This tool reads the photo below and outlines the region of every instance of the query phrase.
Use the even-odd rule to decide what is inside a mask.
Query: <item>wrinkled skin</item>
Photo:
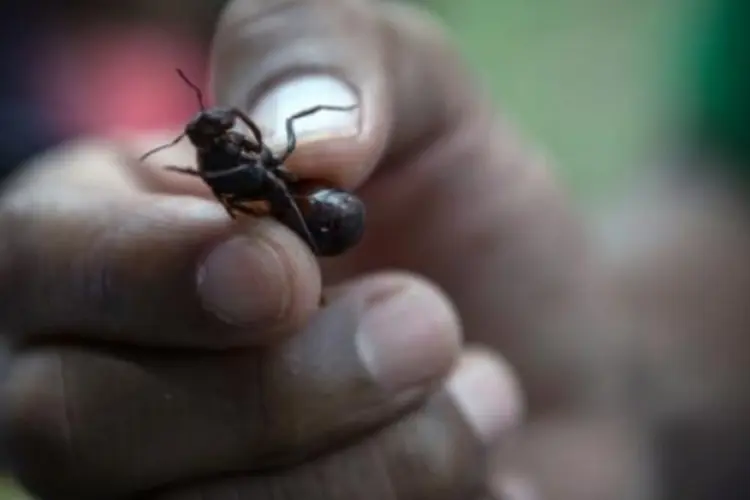
[[[620,394],[616,366],[617,340],[602,321],[610,306],[581,224],[541,157],[533,153],[495,113],[439,27],[425,15],[402,6],[366,0],[236,0],[225,9],[214,42],[212,86],[219,103],[245,109],[263,125],[273,143],[283,143],[283,119],[294,111],[316,104],[360,104],[359,111],[342,118],[325,116],[310,122],[288,167],[300,176],[321,177],[360,194],[368,206],[367,232],[360,246],[346,256],[318,264],[301,241],[283,227],[265,220],[233,224],[200,181],[164,172],[163,164],[190,165],[191,151],[177,148],[140,165],[133,159],[173,135],[134,142],[83,141],[35,159],[0,199],[0,320],[24,349],[14,355],[5,406],[15,473],[41,498],[268,499],[426,500],[487,499],[512,491],[516,499],[535,498],[534,487],[555,498],[580,498],[579,491],[618,492],[623,477],[633,483],[632,456],[621,449],[630,430],[609,417]],[[588,464],[565,459],[577,449],[587,453],[599,442],[599,462],[614,464],[598,490],[586,487],[593,478]],[[532,425],[513,452],[485,461],[510,441],[509,433],[525,406]],[[537,427],[556,468],[548,479],[535,451]],[[318,312],[321,289],[330,306]]]

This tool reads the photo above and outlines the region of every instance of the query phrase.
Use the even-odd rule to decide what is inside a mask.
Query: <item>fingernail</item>
[[[341,80],[328,75],[307,75],[283,82],[276,87],[260,100],[250,115],[257,121],[266,134],[265,141],[271,145],[285,145],[287,140],[286,127],[286,120],[296,113],[321,105],[346,107],[358,104],[358,96],[350,86]],[[294,129],[299,142],[312,140],[321,137],[345,137],[359,135],[359,107],[352,110],[342,111],[323,110],[294,121]]]
[[[278,253],[268,244],[262,241],[243,237],[237,237],[223,243],[213,250],[199,268],[197,276],[198,291],[205,308],[227,323],[238,325],[257,324],[277,317],[285,310],[288,293],[285,289],[285,268]]]
[[[479,439],[486,444],[491,444],[507,430],[515,425],[521,417],[522,407],[521,393],[514,375],[509,368],[490,355],[483,353],[471,353],[464,356],[449,380],[447,386],[448,390],[452,395],[457,406]]]
[[[361,359],[374,378],[386,389],[396,391],[416,387],[444,374],[449,370],[460,348],[460,335],[458,323],[452,312],[435,293],[421,287],[410,287],[374,305],[364,316],[357,331],[356,344]]]

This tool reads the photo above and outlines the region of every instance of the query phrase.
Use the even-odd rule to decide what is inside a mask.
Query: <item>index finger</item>
[[[280,225],[260,220],[234,225],[221,205],[203,197],[150,191],[144,185],[134,158],[118,152],[125,149],[106,142],[82,142],[48,153],[23,169],[23,174],[10,183],[0,201],[0,323],[26,341],[56,341],[60,338],[139,344],[220,348],[264,342],[271,337],[300,327],[317,308],[320,292],[320,275],[314,259],[298,238]]]

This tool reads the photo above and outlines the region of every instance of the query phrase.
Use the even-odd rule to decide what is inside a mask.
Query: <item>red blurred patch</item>
[[[205,49],[196,41],[156,29],[141,28],[122,30],[108,29],[59,39],[45,49],[47,56],[37,70],[37,88],[45,103],[54,123],[66,132],[104,134],[116,132],[143,131],[183,127],[185,121],[199,109],[194,92],[179,79],[174,70],[180,67],[201,87],[205,87]]]

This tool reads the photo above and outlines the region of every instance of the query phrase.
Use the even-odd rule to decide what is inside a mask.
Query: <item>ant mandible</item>
[[[178,68],[177,73],[183,81],[195,91],[200,109],[199,113],[187,124],[183,133],[170,143],[153,149],[142,156],[141,161],[158,151],[171,147],[187,137],[197,150],[197,169],[167,165],[167,170],[200,178],[206,183],[231,217],[236,218],[236,212],[258,216],[270,215],[288,227],[306,242],[317,256],[333,256],[342,254],[360,241],[364,232],[365,207],[363,202],[352,193],[321,183],[300,179],[285,167],[285,162],[295,150],[297,141],[293,121],[321,111],[351,111],[358,106],[336,106],[318,105],[299,112],[286,119],[287,146],[282,155],[276,156],[264,142],[260,129],[246,114],[236,108],[206,108],[201,90]],[[255,141],[234,129],[237,119],[249,128]]]

